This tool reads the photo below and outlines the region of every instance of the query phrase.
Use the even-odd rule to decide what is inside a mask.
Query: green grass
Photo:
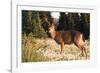
[[[82,60],[85,58],[80,56],[81,52],[80,49],[77,48],[74,44],[70,45],[65,45],[64,48],[64,53],[62,58],[62,55],[60,53],[60,45],[57,44],[53,39],[47,38],[46,39],[40,38],[42,39],[38,38],[34,38],[32,34],[31,34],[28,36],[27,36],[24,34],[23,33],[22,40],[22,62],[33,62],[48,61],[59,61],[68,60],[66,61],[71,60]],[[87,48],[88,60],[89,58],[89,44],[90,46],[89,41],[87,41],[85,43],[85,47]]]

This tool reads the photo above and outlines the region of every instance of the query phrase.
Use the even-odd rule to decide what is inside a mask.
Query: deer
[[[64,51],[64,45],[66,44],[70,45],[71,44],[75,44],[81,51],[81,56],[86,57],[87,57],[87,54],[86,49],[84,45],[84,43],[83,34],[81,32],[74,30],[69,30],[63,31],[65,30],[59,31],[56,30],[56,26],[53,24],[51,24],[50,26],[49,24],[48,31],[52,39],[53,39],[57,42],[56,43],[60,44],[61,48],[60,54],[61,52],[61,55]]]

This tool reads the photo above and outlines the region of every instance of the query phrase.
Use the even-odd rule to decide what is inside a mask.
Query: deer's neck
[[[58,32],[54,31],[51,33],[51,37],[54,39],[56,37],[57,33]]]

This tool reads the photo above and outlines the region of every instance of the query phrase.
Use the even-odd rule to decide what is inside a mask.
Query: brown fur
[[[86,49],[84,46],[83,34],[78,31],[73,30],[63,31],[57,31],[55,30],[55,26],[53,25],[52,24],[49,28],[49,32],[51,36],[57,43],[61,45],[61,55],[63,53],[63,49],[65,44],[70,44],[74,43],[80,50],[81,48],[82,54],[82,56],[87,56]]]

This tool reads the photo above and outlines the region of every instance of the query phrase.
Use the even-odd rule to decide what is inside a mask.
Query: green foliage
[[[57,28],[57,30],[65,30],[63,31],[70,30],[75,30],[79,31],[83,33],[85,37],[85,39],[89,39],[90,31],[90,14],[88,13],[70,13],[70,11],[67,15],[65,12],[61,12],[60,15],[59,24]]]
[[[44,21],[42,21],[43,17],[41,20],[40,15],[41,14],[43,14],[41,12],[37,11],[29,11],[23,10],[22,13],[22,33],[26,33],[26,35],[30,35],[28,34],[31,33],[33,34],[33,37],[43,38],[48,37],[47,34],[43,28],[42,25]]]
[[[33,37],[43,38],[47,38],[48,36],[48,27],[52,22],[53,24],[53,18],[52,18],[50,13],[52,12],[42,11],[32,11],[30,10],[26,11],[28,10],[23,10],[22,13],[22,33],[26,33],[27,37],[29,34],[30,33],[34,34],[33,35]],[[90,14],[88,13],[74,13],[68,12],[67,14],[64,12],[60,12],[60,15],[59,22],[55,24],[58,24],[57,29],[58,30],[65,30],[63,31],[70,30],[75,30],[79,31],[83,33],[85,37],[85,39],[88,39],[90,34]]]

